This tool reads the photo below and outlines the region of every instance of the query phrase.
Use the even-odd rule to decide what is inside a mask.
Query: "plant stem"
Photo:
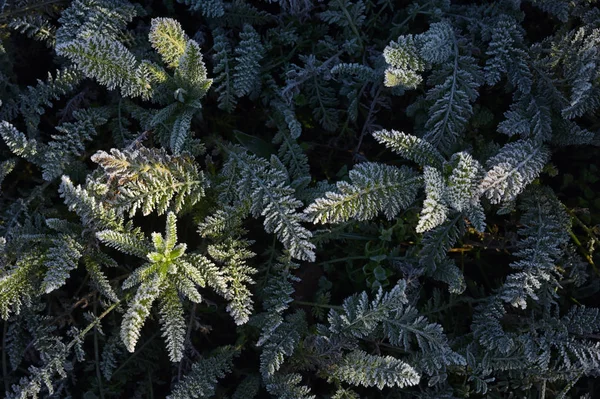
[[[190,318],[188,324],[188,328],[186,333],[186,337],[184,342],[191,346],[192,346],[190,338],[191,338],[191,334],[193,325],[193,321],[195,316],[197,305],[195,302],[190,313]],[[182,370],[183,362],[183,358],[179,363],[178,368],[178,372],[177,379],[178,383],[181,379]]]
[[[358,154],[364,138],[367,132],[371,133],[371,129],[369,129],[371,122],[374,117],[375,112],[375,107],[377,104],[377,100],[380,94],[382,89],[382,85],[380,84],[371,102],[367,116],[360,135],[358,143],[354,151],[354,155]]]
[[[154,399],[153,390],[152,381],[152,377],[150,372],[148,369],[148,380],[150,395],[150,399]]]
[[[321,262],[316,265],[320,266],[333,263],[338,263],[343,262],[349,260],[371,259],[372,256],[363,255],[361,256],[353,256],[340,258],[336,258],[331,260]],[[402,257],[398,257],[390,256],[385,258],[387,259],[385,260],[401,260],[406,259]]]
[[[430,310],[432,311],[426,312],[421,312],[421,314],[425,316],[440,312],[451,308],[455,306],[463,303],[467,303],[470,304],[483,302],[488,299],[486,298],[476,298],[478,299],[473,298],[463,297],[464,298],[460,298],[455,301],[449,304]]]
[[[98,334],[98,330],[94,328],[94,350],[96,374],[98,385],[100,395],[101,399],[104,399],[104,394],[102,382],[102,378],[99,365],[99,357]],[[94,299],[93,310],[95,316],[97,312],[97,294]]]
[[[3,328],[2,351],[2,365],[3,379],[5,388],[5,392],[7,393],[9,392],[8,373],[7,367],[6,350],[6,341],[8,325],[8,321],[4,321],[3,324]]]
[[[389,350],[390,350],[404,354],[410,353],[407,351],[395,346],[388,344],[380,342],[381,343],[370,341],[374,344],[379,347],[383,347]]]
[[[343,307],[341,306],[334,305],[320,304],[312,302],[296,300],[294,300],[294,303],[301,305],[314,307],[318,307],[322,308],[329,309],[343,310]]]
[[[371,257],[367,256],[363,256],[365,255],[361,256],[354,256],[339,258],[337,258],[330,260],[318,263],[317,265],[320,266],[333,263],[337,263],[344,262],[348,260],[353,260],[368,259]]]
[[[110,306],[99,316],[83,330],[81,332],[78,337],[74,339],[67,345],[66,350],[68,351],[74,346],[77,341],[81,339],[90,331],[107,315],[121,303],[121,299],[120,301],[114,303]]]
[[[344,14],[346,18],[347,19],[351,29],[356,36],[358,40],[361,49],[364,49],[364,45],[362,39],[358,30],[352,19],[352,18],[348,11],[344,5],[340,0],[338,0],[338,3]]]
[[[270,272],[273,261],[274,255],[276,251],[275,249],[277,242],[277,238],[274,234],[271,248],[271,252],[267,264],[267,269],[264,277],[261,282],[261,289],[265,287],[267,282],[270,275]]]
[[[542,383],[541,391],[540,395],[540,399],[545,399],[546,393],[546,384],[547,380],[545,378]]]
[[[125,365],[145,349],[146,346],[150,343],[159,335],[160,331],[158,331],[150,337],[144,344],[126,359],[120,367],[116,369],[114,373],[112,374],[113,378],[117,373],[123,369]]]
[[[397,25],[392,24],[394,28],[393,32],[397,32],[407,24],[419,14],[420,14],[423,9],[427,8],[430,4],[430,2],[427,2],[416,9]],[[394,38],[394,34],[392,32],[391,35],[387,38],[386,42],[388,42]]]
[[[50,5],[64,3],[66,0],[50,0],[44,2],[36,3],[20,8],[14,10],[10,10],[0,14],[0,20],[9,19],[7,18],[22,13],[24,14],[30,11]]]
[[[595,234],[592,229],[591,229],[582,221],[581,221],[571,209],[567,209],[568,213],[579,226],[593,239],[597,242],[600,242],[600,240]]]
[[[583,246],[581,242],[575,234],[570,230],[568,232],[571,238],[580,250],[580,251],[585,258],[592,267],[597,275],[600,276],[600,272],[594,262],[592,258],[585,248]]]

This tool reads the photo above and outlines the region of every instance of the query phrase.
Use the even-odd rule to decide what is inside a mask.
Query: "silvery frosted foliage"
[[[192,12],[200,11],[205,17],[209,18],[222,17],[224,13],[224,2],[221,0],[176,0],[180,3],[187,5]]]
[[[415,90],[424,80],[420,73],[430,68],[434,69],[427,82],[427,86],[433,86],[427,93],[424,100],[428,105],[428,119],[425,125],[424,138],[443,152],[449,152],[456,141],[464,132],[469,119],[473,115],[472,104],[478,96],[477,88],[481,85],[481,75],[474,58],[466,54],[468,50],[464,48],[464,41],[447,21],[431,24],[429,31],[415,37],[411,35],[401,36],[385,48],[383,54],[389,67],[386,71],[385,86],[392,87],[400,86]]]
[[[498,131],[509,136],[519,135],[524,138],[531,138],[539,142],[550,141],[553,133],[551,109],[547,99],[541,96],[536,96],[529,94],[515,95],[515,101],[510,108],[505,114],[506,119],[498,125]]]
[[[532,84],[532,73],[529,66],[530,60],[523,43],[524,32],[513,18],[499,18],[491,28],[491,39],[486,53],[489,57],[484,68],[484,75],[487,84],[492,85],[499,83],[503,75],[507,76],[509,82],[518,89],[521,94],[529,94]]]
[[[70,6],[63,11],[59,20],[61,24],[56,33],[56,44],[60,45],[75,39],[85,39],[95,36],[102,36],[108,39],[113,39],[117,40],[123,38],[123,31],[133,18],[141,14],[140,9],[136,5],[126,1],[116,0],[77,0],[70,3]]]
[[[1,162],[0,165],[0,186],[8,174],[9,174],[13,171],[15,166],[16,166],[16,159],[14,158],[10,158],[12,159],[7,159]]]
[[[30,306],[36,295],[36,290],[34,284],[34,272],[39,265],[39,259],[40,254],[31,253],[18,259],[13,266],[12,270],[4,273],[0,280],[0,314],[5,321],[12,313],[19,314],[22,308]]]
[[[171,360],[175,362],[182,360],[186,327],[180,295],[195,303],[200,303],[203,299],[196,286],[204,287],[207,285],[224,295],[225,288],[230,278],[203,255],[191,253],[186,254],[187,244],[177,244],[176,214],[170,212],[167,216],[166,232],[164,236],[158,233],[152,233],[152,244],[146,239],[130,233],[123,233],[112,230],[100,230],[96,235],[101,242],[120,251],[149,261],[136,269],[123,282],[122,288],[126,290],[139,285],[125,313],[121,327],[121,338],[128,351],[133,352],[140,337],[140,331],[149,315],[154,302],[159,301],[161,329],[165,338]],[[235,280],[239,272],[232,275]],[[242,284],[244,280],[235,283]],[[237,290],[244,287],[240,285]]]
[[[59,54],[69,58],[85,75],[95,78],[101,84],[110,89],[120,88],[121,94],[126,97],[135,97],[140,96],[147,99],[151,97],[151,87],[149,83],[149,73],[144,65],[135,59],[134,55],[120,42],[104,37],[92,36],[84,39],[71,41],[58,45],[56,49]]]
[[[581,27],[568,33],[556,44],[553,56],[553,62],[562,68],[565,78],[571,88],[568,98],[569,104],[562,111],[562,116],[568,119],[573,119],[597,110],[600,105],[600,92],[594,84],[600,76],[598,69],[600,62],[600,51],[598,47],[600,43],[600,28]]]
[[[380,130],[373,133],[373,136],[376,140],[404,158],[408,159],[415,162],[424,167],[428,166],[440,168],[444,162],[443,156],[427,141],[413,135],[393,130]]]
[[[294,284],[302,281],[292,273],[299,268],[299,265],[291,261],[289,255],[283,255],[273,267],[273,272],[266,284],[264,291],[264,298],[262,298],[262,306],[265,313],[256,317],[262,317],[261,334],[256,346],[260,346],[269,341],[272,335],[284,321],[283,314],[289,309],[290,305],[293,301],[293,295],[295,291]]]
[[[422,72],[425,68],[425,64],[419,55],[416,48],[415,41],[412,35],[398,38],[398,41],[392,41],[385,49],[383,53],[384,58],[389,66],[386,70],[385,75],[385,85],[389,87],[401,86],[410,89],[416,88],[422,81],[422,76],[417,72]]]
[[[222,347],[215,351],[210,357],[200,360],[193,365],[191,370],[176,386],[172,393],[167,397],[170,399],[180,399],[209,397],[213,395],[219,378],[223,378],[232,368],[234,358],[238,353],[235,348],[227,347]]]
[[[232,47],[223,30],[217,27],[214,32],[214,43],[213,47],[214,53],[213,58],[214,66],[213,70],[215,91],[219,94],[218,100],[220,108],[229,112],[233,111],[237,102],[233,80],[234,72],[234,57]]]
[[[419,55],[427,62],[435,64],[440,64],[449,60],[453,53],[453,48],[455,37],[452,26],[446,21],[431,24],[429,30],[418,36],[416,42],[418,49]]]
[[[283,399],[316,399],[315,395],[310,395],[311,392],[309,388],[300,384],[302,380],[302,376],[298,373],[288,374],[282,374],[280,373],[267,380],[266,388],[271,395]]]
[[[96,128],[107,122],[107,113],[101,110],[88,110],[76,111],[73,115],[76,121],[64,123],[56,127],[58,133],[51,136],[52,140],[46,144],[34,139],[28,139],[25,134],[19,131],[9,122],[3,121],[0,125],[0,135],[14,154],[24,158],[42,168],[42,177],[49,182],[62,174],[75,157],[81,156],[85,149],[85,144],[93,139],[96,134]]]
[[[212,84],[212,80],[207,78],[207,72],[203,61],[203,57],[198,43],[190,39],[186,44],[184,51],[179,60],[174,76],[174,80],[181,92],[176,94],[177,100],[181,102],[199,101],[206,93]],[[183,97],[184,101],[179,97]]]
[[[59,192],[69,210],[75,212],[79,217],[83,226],[89,229],[95,230],[110,229],[119,230],[123,229],[123,221],[113,207],[112,207],[100,200],[101,195],[106,193],[106,185],[99,184],[91,179],[87,181],[85,186],[75,185],[69,177],[63,175],[61,181],[59,188]],[[100,187],[100,192],[96,191]]]
[[[585,375],[597,376],[600,359],[600,347],[597,342],[590,341],[596,331],[600,328],[597,309],[575,306],[562,316],[556,307],[538,307],[530,311],[528,316],[507,313],[501,300],[492,296],[488,301],[477,308],[472,329],[477,344],[487,349],[478,371],[480,375],[470,377],[487,379],[487,383],[482,384],[480,391],[484,394],[489,388],[491,370],[499,370],[495,375],[520,376],[534,382],[549,378],[555,381],[573,382]],[[527,329],[514,329],[513,326],[526,323]]]
[[[263,56],[264,49],[258,34],[251,26],[246,24],[240,34],[240,42],[234,51],[235,55],[235,64],[233,68],[233,87],[236,95],[239,97],[249,94],[260,86],[260,62]]]
[[[69,283],[74,272],[82,260],[89,275],[90,283],[96,286],[99,292],[112,302],[117,302],[118,298],[100,266],[113,267],[115,262],[110,258],[87,246],[86,240],[82,238],[81,230],[78,226],[59,219],[46,219],[43,225],[36,226],[34,232],[29,225],[28,233],[23,232],[17,241],[12,236],[8,241],[4,239],[0,263],[5,271],[0,278],[0,295],[2,302],[0,309],[0,315],[6,319],[12,314],[18,314],[25,308],[32,306],[31,299],[40,295],[53,293]],[[89,257],[95,258],[92,262]]]
[[[0,134],[7,145],[15,155],[30,158],[34,157],[37,153],[37,141],[29,141],[25,135],[19,131],[11,124],[9,122],[3,121],[0,127]]]
[[[426,133],[423,137],[446,153],[462,135],[465,131],[468,120],[473,115],[472,104],[478,96],[477,89],[480,84],[479,72],[475,61],[472,57],[460,54],[458,39],[455,38],[453,43],[454,61],[453,65],[445,65],[431,75],[428,84],[436,85],[428,91],[425,101],[430,104],[429,117],[425,125]]]
[[[169,209],[179,213],[183,208],[195,205],[205,194],[205,190],[208,185],[203,173],[188,155],[172,156],[167,154],[165,150],[141,147],[137,149],[121,151],[117,149],[111,149],[110,154],[101,150],[92,156],[91,160],[96,163],[103,169],[110,198],[106,201],[113,206],[119,212],[127,212],[132,217],[140,209],[143,215],[147,215],[156,210],[159,215],[163,214]]]
[[[23,34],[32,39],[45,42],[48,47],[53,47],[55,41],[56,27],[49,22],[46,18],[39,16],[24,16],[15,18],[8,23],[8,27]]]
[[[11,399],[31,398],[37,398],[39,393],[44,389],[50,394],[55,393],[52,380],[56,373],[63,378],[67,378],[67,372],[71,368],[66,358],[68,353],[68,347],[62,341],[57,341],[54,345],[51,350],[44,354],[45,364],[41,367],[30,366],[29,371],[33,376],[28,379],[25,378],[21,380],[19,385],[13,385],[13,392],[6,391],[7,397]]]
[[[70,59],[82,73],[110,89],[120,88],[121,94],[125,97],[140,97],[146,100],[151,99],[164,107],[157,111],[149,123],[150,127],[170,128],[168,143],[173,152],[178,154],[189,144],[191,121],[201,108],[200,99],[205,96],[213,81],[208,78],[199,43],[189,39],[177,21],[167,18],[154,18],[148,38],[153,47],[160,55],[166,66],[174,70],[172,75],[155,63],[147,60],[139,60],[121,41],[111,37],[91,35],[58,44],[56,48],[57,53]]]
[[[270,163],[266,160],[247,153],[241,147],[233,147],[227,150],[228,159],[223,169],[223,177],[228,180],[220,188],[231,188],[232,200],[236,206],[250,200],[249,212],[255,217],[264,216],[264,223],[265,231],[269,233],[275,233],[279,240],[295,259],[314,261],[314,245],[309,241],[312,235],[301,223],[303,219],[301,214],[295,210],[303,204],[293,196],[294,191],[287,183],[288,177],[287,172],[278,159],[273,156]]]
[[[426,195],[416,231],[420,233],[430,230],[440,225],[447,219],[448,209],[444,196],[445,189],[443,176],[437,169],[427,166],[424,168],[423,175]]]
[[[462,366],[466,364],[464,357],[453,350],[450,345],[441,325],[437,323],[431,323],[412,306],[406,306],[394,311],[389,319],[383,322],[383,329],[391,344],[409,351],[416,352],[415,361],[415,368],[433,377],[428,384],[432,385],[445,379],[446,366]]]
[[[286,167],[292,180],[291,184],[295,188],[297,193],[303,191],[299,188],[306,188],[311,178],[309,169],[308,158],[297,141],[302,133],[302,128],[301,124],[297,119],[293,110],[280,101],[273,101],[273,121],[276,126],[278,131],[273,138],[273,143],[279,145],[278,156],[282,161]]]
[[[598,202],[596,198],[600,94],[600,13],[597,0],[511,0],[498,2],[353,0],[183,0],[173,1],[81,0],[67,1],[0,0],[0,319],[3,398],[281,398],[298,399],[532,397],[595,398],[600,372],[598,254]]]
[[[262,374],[268,378],[274,375],[281,367],[284,362],[285,358],[291,356],[297,346],[302,335],[306,333],[307,327],[304,312],[299,311],[288,316],[271,334],[269,338],[263,346],[260,358],[260,370]]]
[[[370,301],[366,292],[354,295],[345,299],[342,312],[335,310],[331,310],[328,315],[329,331],[334,334],[346,337],[363,338],[371,334],[377,327],[381,323],[388,319],[391,313],[403,307],[408,301],[404,292],[406,285],[404,281],[400,281],[393,289],[385,293],[380,288],[374,300]]]
[[[465,359],[451,348],[441,326],[436,323],[431,323],[408,303],[405,280],[400,280],[397,285],[387,292],[380,289],[372,301],[365,292],[346,298],[340,311],[332,309],[328,315],[328,326],[319,326],[319,335],[315,343],[317,349],[324,349],[328,345],[355,348],[359,340],[378,338],[412,355],[406,359],[408,363],[403,361],[397,362],[385,357],[365,356],[361,353],[353,352],[347,354],[344,363],[350,359],[357,360],[362,357],[365,364],[378,365],[384,369],[366,367],[363,371],[359,368],[351,375],[344,365],[340,369],[341,375],[336,376],[344,381],[359,385],[371,386],[375,384],[379,387],[413,385],[419,382],[422,373],[433,377],[431,384],[442,381],[445,377],[438,377],[438,373],[445,371],[447,366],[465,365]],[[382,371],[389,366],[395,371]]]
[[[25,121],[27,132],[31,134],[38,129],[41,117],[45,112],[44,106],[51,107],[62,97],[73,92],[77,87],[83,77],[81,73],[71,66],[56,70],[54,73],[48,73],[48,78],[44,81],[38,79],[36,86],[29,86],[20,94],[18,99],[19,103],[18,109]],[[2,107],[5,109],[0,109],[0,118],[5,118],[6,107]],[[12,118],[6,118],[10,121]]]
[[[483,175],[483,168],[475,158],[470,154],[466,152],[459,152],[452,155],[446,167],[451,168],[451,171],[447,179],[447,184],[446,197],[449,205],[457,211],[461,212],[477,204],[478,202],[478,187]]]
[[[359,32],[365,20],[365,16],[364,14],[366,6],[365,2],[362,0],[357,0],[353,1],[349,0],[342,0],[334,2],[329,2],[327,10],[319,14],[319,18],[331,25],[336,25],[343,28],[345,36],[356,36],[360,41],[360,34]]]
[[[518,194],[522,192],[526,185],[530,183],[537,177],[548,160],[550,155],[549,151],[545,145],[539,142],[524,139],[511,143],[506,144],[496,155],[487,160],[488,169],[484,177],[479,186],[481,194],[489,199],[491,203],[495,204],[511,202],[515,200]]]
[[[414,171],[406,167],[399,168],[377,163],[363,163],[356,166],[350,173],[350,182],[337,182],[337,192],[327,192],[323,198],[319,198],[306,208],[305,212],[313,223],[338,223],[351,219],[368,220],[382,213],[389,219],[393,218],[403,209],[407,208],[414,200],[421,180]]]
[[[295,96],[299,95],[303,92],[308,100],[313,116],[326,131],[334,131],[339,125],[340,112],[335,106],[337,102],[334,89],[331,87],[329,75],[332,66],[339,62],[339,56],[347,50],[345,46],[340,49],[330,49],[327,42],[322,43],[332,55],[328,58],[324,60],[320,60],[313,54],[299,56],[302,65],[292,64],[287,68],[286,75],[286,84],[281,91],[281,95],[287,102],[291,103]],[[343,43],[351,48],[354,41]]]
[[[258,271],[247,264],[246,260],[256,255],[247,249],[250,243],[242,240],[235,241],[228,240],[220,244],[214,244],[208,247],[208,253],[218,264],[222,264],[219,271],[213,269],[214,275],[208,283],[221,295],[230,302],[226,308],[237,325],[245,324],[253,310],[253,305],[252,294],[248,286],[255,283],[252,276]]]
[[[481,214],[480,193],[478,187],[483,177],[483,169],[479,162],[468,152],[458,152],[452,155],[448,161],[427,141],[406,133],[395,131],[381,130],[373,133],[375,139],[403,157],[423,166],[423,177],[426,195],[416,229],[418,233],[429,231],[444,223],[455,212],[462,212],[479,231],[483,231],[485,227],[484,219]],[[394,196],[392,192],[387,196]]]
[[[181,58],[185,51],[185,45],[188,40],[187,36],[181,27],[178,21],[167,18],[156,18],[152,20],[151,29],[149,35],[149,40],[154,48],[161,56],[168,67],[175,68],[179,65]]]
[[[207,79],[207,72],[199,44],[193,40],[188,40],[186,35],[175,20],[165,18],[155,20],[149,35],[149,39],[164,61],[169,67],[174,69],[173,77],[167,76],[165,72],[155,66],[150,67],[154,75],[153,79],[161,83],[160,90],[156,94],[155,99],[164,107],[155,114],[150,123],[153,128],[171,126],[168,143],[174,154],[178,154],[182,152],[185,146],[190,144],[190,130],[192,118],[202,107],[200,101],[206,94],[212,83],[212,79]]]
[[[237,387],[234,393],[231,397],[233,399],[252,399],[256,398],[259,392],[260,386],[260,378],[256,375],[250,375],[245,377],[242,381]]]
[[[363,386],[368,387],[375,386],[382,390],[385,387],[400,387],[409,386],[418,384],[420,379],[418,373],[410,366],[404,362],[391,356],[387,356],[383,357],[370,355],[363,351],[354,351],[345,356],[340,364],[334,367],[333,372],[333,376],[344,382],[359,386]]]
[[[435,269],[436,265],[444,261],[448,250],[453,246],[464,233],[464,222],[459,212],[451,218],[447,219],[444,223],[426,232],[423,236],[422,242],[423,248],[420,252],[420,264],[428,269]]]
[[[509,275],[500,292],[500,297],[516,307],[526,308],[528,297],[538,301],[541,294],[546,297],[553,297],[555,289],[559,286],[558,279],[560,275],[556,265],[562,254],[563,247],[569,240],[568,231],[571,227],[571,222],[562,205],[551,190],[533,186],[524,193],[520,205],[523,212],[521,219],[523,226],[518,232],[522,238],[519,242],[519,250],[513,254],[522,259],[510,264],[512,268],[520,270],[516,273]]]
[[[332,397],[332,399],[358,399],[360,398],[356,392],[350,389],[340,387],[335,393]]]
[[[82,255],[82,246],[71,238],[65,235],[56,239],[52,240],[53,245],[46,254],[46,260],[45,264],[48,269],[40,287],[44,292],[48,293],[64,285],[65,281],[69,276],[69,272],[77,267],[77,263]]]

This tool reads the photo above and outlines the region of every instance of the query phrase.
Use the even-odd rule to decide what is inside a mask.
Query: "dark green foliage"
[[[600,395],[600,309],[598,161],[600,157],[600,14],[596,0],[517,0],[493,2],[354,0],[179,0],[175,1],[83,0],[68,1],[0,0],[0,240],[1,396],[9,398],[219,398],[223,399],[492,398],[592,398]]]

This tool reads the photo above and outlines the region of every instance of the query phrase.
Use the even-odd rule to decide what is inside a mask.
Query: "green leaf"
[[[373,273],[376,279],[380,281],[382,281],[386,279],[387,277],[386,271],[383,267],[379,266],[377,266],[373,271]]]
[[[272,144],[268,142],[263,140],[255,135],[250,135],[243,132],[239,130],[233,130],[234,136],[239,143],[245,148],[257,156],[262,158],[269,159],[271,155],[276,154],[276,151]]]
[[[162,57],[164,62],[171,68],[175,68],[179,65],[179,61],[185,50],[188,39],[179,22],[170,18],[154,18],[151,22],[151,27],[149,35],[149,39],[153,47]]]

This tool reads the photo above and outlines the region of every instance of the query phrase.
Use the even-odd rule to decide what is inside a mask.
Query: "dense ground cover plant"
[[[0,292],[2,388],[8,398],[336,398],[592,398],[600,392],[595,379],[600,373],[600,276],[596,265],[600,215],[597,191],[600,132],[600,12],[595,0],[417,1],[355,0],[205,1],[25,0],[0,2]]]

